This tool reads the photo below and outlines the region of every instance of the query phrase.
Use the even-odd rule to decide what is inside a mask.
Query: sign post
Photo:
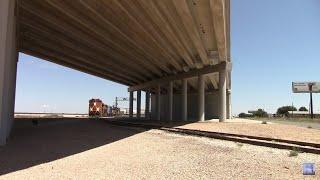
[[[293,81],[292,86],[293,93],[309,93],[310,95],[310,111],[311,119],[315,118],[314,117],[313,106],[313,93],[320,93],[320,82],[294,82]]]
[[[309,83],[308,86],[309,86],[310,96],[310,105],[311,119],[315,118],[314,117],[313,108],[313,99],[312,92],[312,88],[314,84],[315,83]]]

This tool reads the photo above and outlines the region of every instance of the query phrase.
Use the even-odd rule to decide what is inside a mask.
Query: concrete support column
[[[205,92],[204,75],[199,75],[198,78],[198,109],[199,107],[198,114],[199,112],[198,116],[198,120],[200,121],[204,121],[205,119]]]
[[[168,107],[169,109],[168,114],[169,112],[168,116],[168,120],[171,121],[172,121],[173,113],[173,82],[171,82],[173,81],[169,82],[169,86],[168,97]]]
[[[16,46],[16,20],[14,12],[15,6],[15,1],[11,0],[0,0],[0,145],[4,145],[10,133],[14,118],[15,93],[18,53]]]
[[[140,118],[141,116],[141,90],[138,90],[137,93],[137,118]]]
[[[145,119],[149,119],[150,107],[150,92],[148,91],[144,92],[146,93],[145,96],[146,100],[145,98]]]
[[[187,106],[187,79],[183,79],[182,82],[182,119],[183,121],[187,121],[187,113],[188,115]]]
[[[220,114],[219,118],[219,122],[224,122],[226,119],[226,95],[227,91],[226,86],[226,70],[221,70],[219,73],[219,104]]]
[[[133,116],[133,99],[134,101],[133,95],[133,91],[131,91],[129,95],[129,117],[132,118]]]
[[[231,90],[229,90],[231,89],[227,90],[227,104],[226,102],[227,106],[226,104],[227,108],[227,119],[231,119],[232,117],[232,113],[231,98]]]
[[[157,100],[156,99],[157,107],[157,120],[159,120],[160,122],[161,116],[161,88],[159,84],[157,87],[157,93],[156,91],[157,95],[156,98]]]

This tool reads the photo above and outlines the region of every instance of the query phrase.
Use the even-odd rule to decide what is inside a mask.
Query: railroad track
[[[253,136],[236,134],[206,131],[197,130],[180,128],[173,127],[169,127],[153,124],[149,124],[136,122],[132,122],[115,120],[106,120],[107,123],[120,126],[125,126],[142,128],[147,129],[158,129],[170,132],[181,134],[212,138],[217,139],[225,140],[254,145],[269,147],[281,149],[293,150],[301,152],[320,154],[320,144],[307,142],[287,140],[274,138],[270,138],[257,136]]]

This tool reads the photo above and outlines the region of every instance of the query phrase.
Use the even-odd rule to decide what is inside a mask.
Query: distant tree
[[[268,115],[268,113],[262,109],[259,109],[255,111],[249,111],[248,115],[247,113],[243,113],[243,112],[238,115],[240,118],[256,117],[267,117]]]
[[[246,115],[246,113],[242,113],[244,112],[240,113],[238,116],[241,118],[244,118]]]
[[[268,115],[268,113],[262,109],[258,109],[257,111],[253,112],[253,115],[256,117],[267,117]]]
[[[299,111],[307,111],[309,110],[305,107],[301,107],[300,106]]]
[[[279,115],[283,115],[288,116],[289,115],[289,111],[297,111],[296,107],[292,106],[283,106],[279,108],[278,107],[277,114]]]
[[[245,118],[252,117],[254,116],[252,114],[242,113],[244,112],[240,113],[238,116],[241,118]]]

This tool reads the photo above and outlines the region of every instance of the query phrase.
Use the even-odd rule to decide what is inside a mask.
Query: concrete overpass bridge
[[[146,92],[146,116],[159,120],[181,120],[196,119],[200,121],[216,117],[223,121],[231,116],[231,102],[230,98],[231,88],[230,30],[230,0],[81,0],[68,1],[62,0],[0,0],[0,130],[0,144],[5,144],[13,122],[18,51],[30,55],[128,86],[128,90],[130,94],[130,117],[133,117],[133,92],[137,90],[137,116],[140,116],[142,91]]]

